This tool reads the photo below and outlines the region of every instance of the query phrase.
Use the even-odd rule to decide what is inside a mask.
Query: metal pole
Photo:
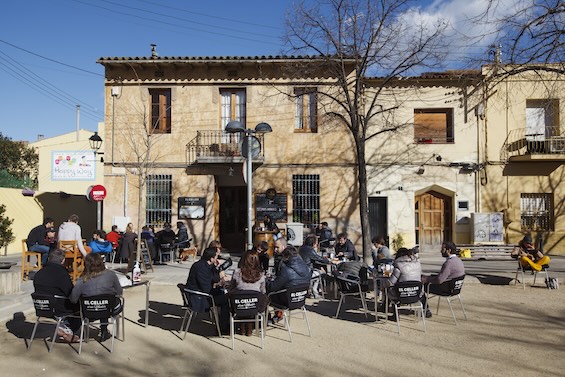
[[[247,157],[246,164],[247,186],[247,201],[248,205],[247,228],[247,240],[246,249],[251,250],[253,246],[252,230],[253,226],[253,213],[252,190],[253,185],[252,174],[252,147],[251,149],[252,136],[250,131],[246,131],[245,133],[247,144]]]
[[[101,220],[101,207],[102,203],[99,199],[99,201],[97,201],[97,229],[100,230],[102,229]]]

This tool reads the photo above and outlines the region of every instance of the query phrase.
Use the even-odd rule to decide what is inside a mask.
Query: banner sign
[[[51,179],[54,180],[80,181],[91,180],[95,180],[96,176],[96,161],[95,152],[90,150],[80,151],[52,151],[52,164]]]

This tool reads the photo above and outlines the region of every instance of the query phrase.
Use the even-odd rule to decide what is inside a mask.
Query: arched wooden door
[[[430,191],[415,197],[416,234],[416,241],[422,251],[431,250],[436,250],[444,240],[451,240],[451,227],[452,211],[451,198],[447,196],[434,191]]]

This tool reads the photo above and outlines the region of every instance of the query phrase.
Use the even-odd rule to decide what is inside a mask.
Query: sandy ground
[[[436,300],[432,301],[434,317],[427,321],[427,333],[420,322],[413,322],[413,316],[401,316],[401,334],[397,335],[395,322],[375,321],[372,315],[366,320],[356,299],[348,298],[339,319],[333,318],[338,301],[308,300],[308,315],[312,328],[312,337],[308,337],[305,322],[299,317],[292,319],[293,343],[289,341],[287,331],[270,327],[267,331],[264,351],[259,348],[260,338],[236,335],[236,349],[232,351],[230,337],[218,338],[206,316],[196,317],[185,340],[179,334],[181,296],[176,286],[157,284],[151,286],[149,327],[143,327],[145,293],[142,287],[125,291],[126,341],[116,341],[114,353],[110,352],[95,339],[84,345],[82,354],[78,356],[78,345],[57,344],[49,354],[42,338],[50,335],[54,328],[45,327],[38,334],[30,351],[26,350],[27,340],[30,336],[35,318],[33,314],[24,317],[21,313],[11,320],[0,325],[0,376],[173,376],[377,376],[381,375],[404,376],[563,376],[565,372],[565,289],[556,290],[508,285],[485,285],[476,283],[465,285],[462,295],[468,318],[464,321],[460,307],[455,306],[458,323],[456,327],[446,302],[442,300],[439,315],[435,315]]]

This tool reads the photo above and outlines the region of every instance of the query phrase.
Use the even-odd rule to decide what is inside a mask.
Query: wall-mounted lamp
[[[425,171],[425,168],[422,166],[420,166],[417,171],[416,174],[421,175],[423,175]]]
[[[101,147],[103,141],[101,137],[98,134],[98,132],[94,132],[94,133],[89,139],[90,146],[92,150],[94,150],[96,154],[101,155],[103,155],[103,152],[98,152],[98,151]],[[100,162],[104,162],[103,156],[102,158],[101,156]]]
[[[441,162],[442,160],[442,156],[434,153],[431,157],[428,158],[425,162],[421,164],[416,172],[416,174],[421,175],[423,175],[425,171],[424,165],[426,165],[431,159],[436,158],[434,159],[438,162]]]
[[[102,141],[103,141],[101,137],[98,134],[98,132],[94,132],[94,133],[89,139],[90,146],[92,150],[98,151],[101,147]]]

